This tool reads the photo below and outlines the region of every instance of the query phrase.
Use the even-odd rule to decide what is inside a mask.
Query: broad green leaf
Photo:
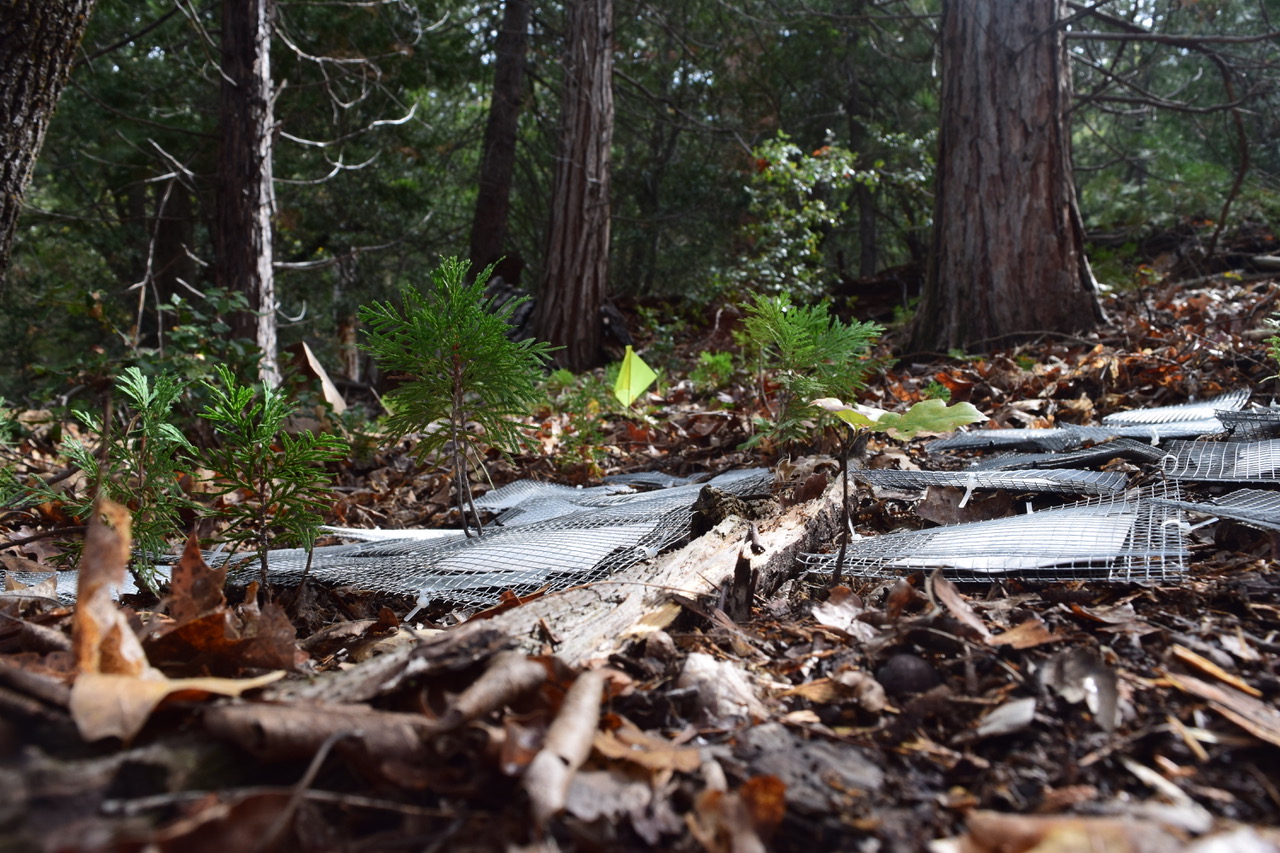
[[[628,406],[656,380],[657,375],[640,357],[634,353],[632,347],[628,345],[626,349],[614,390],[615,395],[623,404]]]
[[[830,412],[855,427],[886,433],[898,439],[910,439],[923,432],[935,433],[950,432],[962,425],[983,421],[987,418],[971,404],[966,402],[948,405],[941,399],[930,399],[916,403],[905,413],[894,413],[859,405],[850,406],[835,398],[822,398],[813,401],[813,404]]]

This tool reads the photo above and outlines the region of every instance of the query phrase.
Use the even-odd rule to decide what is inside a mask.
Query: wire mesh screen
[[[1209,482],[1280,482],[1280,438],[1260,441],[1238,442],[1217,442],[1199,441],[1175,442],[1170,447],[1170,454],[1163,462],[1166,476],[1174,480]]]
[[[1118,496],[1100,498],[1020,516],[859,539],[849,544],[842,570],[844,574],[867,577],[896,577],[917,570],[940,569],[956,580],[988,580],[996,576],[1013,576],[1043,580],[1101,580],[1151,582],[1185,575],[1188,550],[1185,539],[1186,524],[1180,508],[1152,500],[1152,494],[1131,491]],[[830,573],[838,554],[807,554],[801,559],[811,572]]]
[[[1069,426],[1063,428],[1076,434],[1081,442],[1101,442],[1116,438],[1127,438],[1145,441],[1155,446],[1173,440],[1198,438],[1204,436],[1222,433],[1225,429],[1223,423],[1215,417],[1203,419],[1127,425]]]
[[[1165,451],[1148,443],[1126,438],[1117,438],[1086,448],[1056,453],[1006,454],[974,462],[967,470],[996,470],[1072,468],[1104,464],[1119,457],[1136,463],[1156,463],[1166,455]]]
[[[1251,395],[1249,389],[1236,389],[1209,400],[1161,407],[1131,410],[1113,413],[1102,418],[1102,425],[1107,426],[1121,426],[1147,424],[1166,424],[1185,421],[1207,421],[1214,420],[1218,411],[1223,410],[1232,411],[1241,410]]]
[[[1228,432],[1229,437],[1234,440],[1255,440],[1280,437],[1280,410],[1272,409],[1258,409],[1242,411],[1218,411],[1217,416]]]
[[[580,489],[525,481],[491,492],[478,501],[502,512],[480,537],[413,538],[406,536],[386,540],[318,548],[313,551],[309,575],[325,582],[416,596],[422,601],[440,599],[463,604],[492,605],[504,590],[525,593],[545,587],[552,591],[598,580],[654,555],[688,534],[695,500],[704,485],[689,484],[648,492],[620,494],[617,486]],[[768,491],[774,477],[767,469],[726,472],[706,484],[734,494],[745,495]],[[307,565],[307,553],[296,548],[269,552],[269,571],[274,581],[287,582],[301,577]],[[233,569],[232,580],[251,580],[255,567],[242,562]]]
[[[1038,492],[1092,494],[1107,494],[1123,491],[1128,478],[1122,472],[1103,472],[1069,469],[1038,471],[978,471],[971,468],[964,471],[930,471],[862,470],[854,472],[853,476],[858,480],[877,487],[916,489],[931,486],[946,486],[977,490],[1005,490],[1019,492]]]
[[[951,451],[989,450],[995,449],[1016,450],[1060,451],[1079,446],[1082,437],[1063,429],[982,429],[957,433],[931,441],[926,447],[928,452]]]
[[[1201,500],[1164,500],[1160,502],[1199,514],[1238,521],[1251,526],[1270,531],[1280,531],[1280,492],[1256,489],[1240,489],[1220,496]]]

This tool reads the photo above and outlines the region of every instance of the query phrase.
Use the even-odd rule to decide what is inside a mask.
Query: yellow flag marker
[[[640,357],[634,353],[632,347],[627,345],[614,389],[614,393],[623,404],[628,406],[656,380],[657,375]]]

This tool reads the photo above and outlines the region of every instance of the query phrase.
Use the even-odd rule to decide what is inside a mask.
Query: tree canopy
[[[866,179],[804,188],[839,214],[815,228],[818,291],[849,300],[860,279],[905,266],[924,267],[932,237],[937,130],[940,124],[939,3],[932,0],[688,3],[618,1],[614,8],[608,290],[613,298],[678,298],[712,304],[748,296],[756,284],[742,271],[754,252],[760,225],[749,188],[767,164],[761,149],[784,132],[804,157],[833,146],[851,153],[853,169]],[[20,221],[4,303],[6,394],[26,393],[45,378],[163,352],[180,317],[233,315],[215,289],[219,259],[213,229],[217,190],[220,4],[99,0],[39,158]],[[369,3],[276,2],[270,37],[273,86],[273,256],[282,344],[304,338],[335,364],[359,307],[422,280],[441,256],[465,254],[475,211],[504,10],[498,4],[401,0]],[[1105,238],[1087,247],[1103,285],[1120,276],[1108,261],[1147,227],[1199,223],[1208,241],[1219,223],[1274,223],[1280,162],[1274,29],[1267,5],[1235,0],[1170,5],[1140,0],[1068,6],[1065,27],[1075,97],[1067,114],[1081,215],[1088,234]],[[567,5],[536,4],[528,15],[503,244],[507,277],[535,291],[547,273],[547,240],[560,139]]]

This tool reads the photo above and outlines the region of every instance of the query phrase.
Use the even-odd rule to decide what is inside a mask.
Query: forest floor
[[[166,601],[134,597],[122,609],[82,580],[78,605],[65,606],[44,587],[5,591],[0,613],[0,850],[340,850],[1013,851],[1280,850],[1280,583],[1274,535],[1224,521],[1195,531],[1187,574],[1140,583],[1017,580],[958,584],[921,572],[893,579],[789,577],[759,589],[748,607],[668,596],[675,606],[604,659],[561,659],[556,639],[572,626],[541,623],[536,638],[508,636],[489,614],[442,606],[401,625],[413,601],[353,588],[277,588],[266,605],[230,589],[192,553],[180,564]],[[874,379],[863,400],[890,410],[916,402],[931,384],[975,405],[999,428],[1091,424],[1112,411],[1202,400],[1238,387],[1268,401],[1278,366],[1265,354],[1266,318],[1280,307],[1276,280],[1226,275],[1191,283],[1161,283],[1106,299],[1108,324],[1089,336],[1045,336],[980,357],[910,354]],[[583,484],[615,471],[655,470],[684,475],[769,462],[742,449],[757,402],[746,381],[711,389],[672,377],[647,399],[646,417],[543,411],[534,421],[544,451],[489,464],[495,485],[525,477]],[[413,463],[402,446],[345,467],[332,521],[346,526],[423,527],[450,522],[448,476]],[[724,311],[671,326],[636,345],[667,378],[704,350],[731,349],[732,318]],[[829,435],[778,463],[775,516],[803,511],[836,478],[835,443]],[[924,526],[916,501],[857,488],[853,501],[859,534]],[[863,457],[869,467],[939,467],[922,440],[870,443]],[[120,544],[109,525],[91,532],[81,570],[113,571]],[[6,568],[30,568],[55,556],[50,538],[4,549]],[[5,516],[10,538],[27,538],[52,522],[35,512]],[[926,514],[964,516],[944,495]],[[45,461],[53,450],[29,438],[26,450]],[[1108,465],[1141,476],[1133,462]]]

